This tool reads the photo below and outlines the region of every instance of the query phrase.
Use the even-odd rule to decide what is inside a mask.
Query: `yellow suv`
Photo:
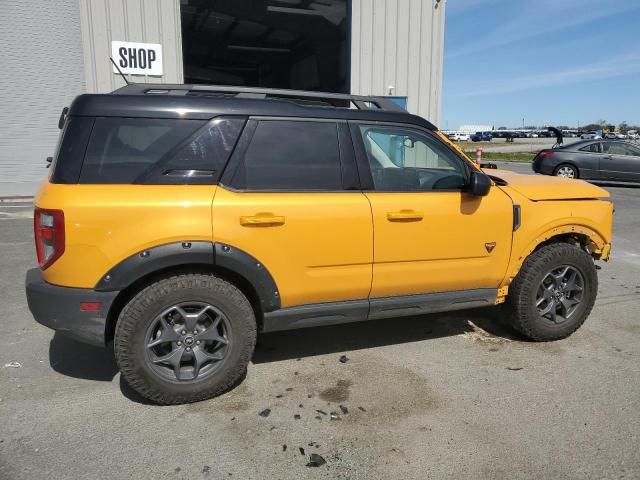
[[[505,304],[506,316],[523,335],[542,341],[567,337],[587,319],[598,291],[594,260],[607,260],[611,243],[613,206],[606,191],[579,180],[531,176],[479,168],[424,119],[407,113],[384,98],[293,91],[209,86],[132,84],[108,95],[80,95],[60,118],[62,134],[49,177],[36,196],[34,228],[39,268],[27,272],[26,289],[30,310],[38,322],[92,344],[112,345],[123,378],[144,397],[165,404],[197,401],[223,393],[243,375],[253,354],[257,333],[366,320]]]

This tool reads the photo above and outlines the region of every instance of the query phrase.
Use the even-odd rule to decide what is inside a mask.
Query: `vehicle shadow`
[[[263,363],[335,353],[340,353],[383,346],[416,342],[476,332],[480,329],[490,336],[519,341],[528,341],[522,336],[501,321],[499,310],[494,307],[418,316],[375,320],[362,322],[261,334],[252,359],[253,363]]]
[[[640,183],[622,183],[612,182],[593,180],[588,180],[588,182],[600,187],[619,188],[628,188],[632,189],[636,188],[640,188]]]
[[[99,381],[112,381],[118,371],[112,349],[97,347],[79,342],[56,331],[50,343],[49,354],[49,361],[52,368],[57,372],[70,377]]]
[[[409,317],[395,318],[260,334],[253,357],[253,363],[263,363],[335,353],[340,353],[389,345],[418,342],[480,331],[482,335],[526,342],[527,340],[501,321],[498,308],[491,307],[471,310]],[[112,348],[103,348],[84,344],[57,332],[50,342],[49,357],[50,366],[57,372],[70,377],[89,380],[111,382],[119,374]],[[131,401],[147,405],[156,404],[139,395],[120,376],[119,383],[122,394]],[[234,390],[244,379],[243,375],[229,390]]]

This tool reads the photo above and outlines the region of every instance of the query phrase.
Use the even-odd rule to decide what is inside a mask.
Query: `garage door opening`
[[[328,91],[333,92],[348,92],[350,56],[349,47],[349,2],[345,0],[238,0],[230,1],[208,0],[181,0],[181,18],[185,83],[213,84]]]

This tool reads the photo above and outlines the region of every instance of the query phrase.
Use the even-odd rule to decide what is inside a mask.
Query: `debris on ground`
[[[284,444],[282,446],[282,451],[285,452],[286,452],[287,448],[287,446],[288,445]]]
[[[210,472],[210,467],[207,465],[205,465],[202,470],[202,472],[206,477]]]
[[[259,416],[263,417],[265,418],[269,416],[271,412],[271,409],[267,408],[259,412]]]
[[[330,419],[333,420],[342,420],[338,414],[336,413],[338,412],[330,412]]]
[[[295,414],[294,417],[295,420],[297,420],[301,419],[301,415],[297,414]]]
[[[339,359],[340,363],[347,363],[349,360],[349,358],[345,355],[341,355]]]
[[[325,411],[321,410],[320,411],[319,409],[315,411],[323,415],[327,415],[327,413]]]
[[[319,416],[315,416],[315,419],[320,420],[321,422],[322,418],[322,417],[318,415]]]
[[[349,413],[348,409],[347,407],[343,405],[339,405],[340,410],[341,410],[344,415],[348,415]]]
[[[304,408],[303,404],[299,404],[299,408]]]
[[[19,362],[15,361],[13,361],[4,365],[4,368],[21,368],[22,366]]]
[[[320,455],[315,453],[312,453],[309,458],[309,462],[305,466],[312,467],[319,467],[325,464],[326,464],[326,460]]]
[[[512,371],[516,371],[523,370],[523,367],[506,367],[506,369]]]
[[[284,396],[282,394],[278,394],[277,396],[276,394],[276,398],[281,398]]]
[[[510,343],[512,341],[506,338],[497,336],[490,333],[480,327],[471,321],[469,319],[467,322],[472,331],[466,331],[460,335],[464,337],[470,339],[474,342],[480,342],[492,344]]]
[[[362,411],[363,412],[367,412],[367,411],[364,407],[360,406],[358,406],[358,409]]]
[[[292,387],[291,387],[287,387],[289,388],[284,389],[289,392],[294,390],[293,389]]]
[[[300,454],[304,456],[305,455],[305,451],[303,447],[299,447]]]

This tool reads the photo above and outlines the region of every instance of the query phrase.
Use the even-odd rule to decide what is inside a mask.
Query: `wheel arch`
[[[543,233],[536,235],[534,239],[529,242],[527,246],[518,256],[513,258],[508,270],[507,274],[501,284],[499,297],[504,298],[508,292],[508,286],[520,270],[527,257],[544,246],[555,243],[566,243],[571,244],[586,251],[596,260],[608,261],[610,245],[601,234],[588,226],[575,224],[568,224],[555,227],[547,230]]]
[[[272,276],[264,265],[246,252],[225,244],[206,242],[179,242],[159,246],[141,251],[127,258],[104,275],[95,287],[96,291],[119,291],[108,312],[105,328],[105,344],[113,339],[116,324],[122,308],[142,289],[160,279],[183,273],[202,273],[216,275],[237,287],[248,299],[254,311],[258,327],[262,328],[262,319],[265,312],[276,310],[281,307],[278,289]],[[192,245],[187,250],[183,247],[185,243]]]

